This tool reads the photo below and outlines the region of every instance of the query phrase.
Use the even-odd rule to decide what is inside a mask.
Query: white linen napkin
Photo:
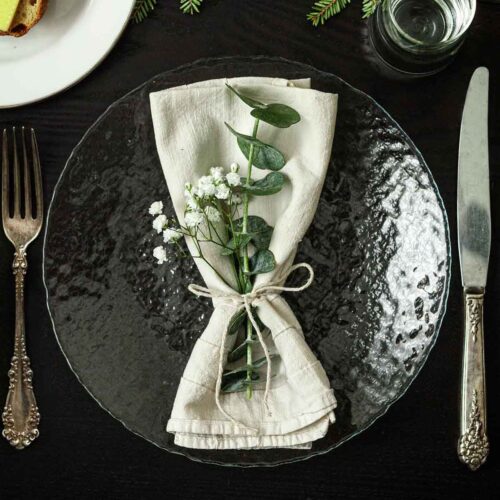
[[[301,114],[301,122],[286,129],[278,129],[261,122],[258,137],[281,151],[288,161],[282,171],[287,179],[281,193],[270,196],[252,197],[248,214],[261,216],[274,230],[270,246],[277,262],[273,272],[256,276],[255,288],[280,280],[291,267],[299,244],[314,217],[330,158],[337,110],[337,95],[311,90],[309,80],[290,81],[282,79],[249,77],[206,81],[150,94],[152,116],[158,153],[179,223],[184,224],[184,186],[186,182],[194,183],[214,165],[227,167],[236,160],[241,166],[241,175],[246,176],[246,160],[239,149],[235,137],[225,128],[224,121],[243,133],[250,134],[253,126],[249,108],[224,85],[228,83],[241,92],[265,103],[278,102],[291,106]],[[270,390],[265,404],[263,383],[255,387],[252,399],[247,400],[244,393],[221,393],[217,404],[216,389],[221,351],[225,360],[234,345],[235,337],[225,335],[230,320],[240,306],[220,298],[213,298],[214,310],[206,329],[196,343],[180,382],[167,431],[175,434],[175,443],[180,446],[204,449],[227,449],[293,447],[309,448],[313,441],[323,437],[334,420],[335,397],[323,368],[307,345],[300,325],[283,297],[278,292],[261,297],[255,304],[258,316],[269,330],[264,342],[270,352],[279,354],[277,361],[273,358]],[[207,258],[228,283],[235,284],[226,257],[221,256],[216,245],[205,245],[203,250]],[[204,261],[195,259],[207,287],[222,293],[234,293]],[[253,178],[263,177],[268,172],[253,168]],[[263,355],[255,349],[254,360]],[[195,252],[193,245],[187,242],[191,253]]]

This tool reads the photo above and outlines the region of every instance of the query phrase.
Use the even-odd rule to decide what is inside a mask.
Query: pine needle
[[[200,12],[200,7],[203,1],[204,0],[180,0],[180,10],[185,14],[190,14],[192,15]]]
[[[136,0],[136,3],[132,15],[133,20],[137,23],[144,21],[149,14],[153,11],[157,4],[157,0]]]
[[[373,15],[379,5],[383,5],[385,2],[385,0],[363,0],[362,10],[363,12],[363,19],[365,19]]]
[[[350,0],[317,0],[314,4],[311,12],[307,15],[307,19],[312,22],[314,26],[322,25],[329,19],[333,16],[337,14],[345,8],[350,2]]]

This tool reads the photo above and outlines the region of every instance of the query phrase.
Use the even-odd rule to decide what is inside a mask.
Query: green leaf
[[[258,196],[270,195],[274,194],[278,192],[282,189],[284,182],[284,176],[279,172],[271,172],[263,178],[254,182],[253,184],[249,185],[243,185],[242,189],[250,194]]]
[[[252,116],[269,124],[281,128],[287,128],[299,122],[301,118],[299,113],[292,108],[283,104],[276,103],[267,105],[265,108],[260,108],[254,109],[251,113]]]
[[[228,362],[232,363],[240,359],[246,355],[247,351],[247,345],[250,344],[254,344],[257,342],[255,337],[254,335],[251,341],[247,339],[229,353],[228,358]]]
[[[264,219],[258,216],[249,215],[247,222],[247,231],[252,237],[251,241],[257,250],[261,250],[268,249],[272,237],[273,227],[269,226]],[[238,232],[241,232],[243,225],[243,219],[241,218],[233,222]]]
[[[245,309],[242,309],[232,317],[229,323],[228,330],[228,335],[232,335],[236,334],[243,325],[245,321],[247,315]]]
[[[226,86],[246,104],[251,107],[255,109],[261,108],[265,108],[267,107],[265,104],[258,101],[239,92],[230,85],[226,83]]]
[[[282,153],[272,146],[264,143],[258,139],[238,132],[232,128],[229,124],[225,123],[225,124],[232,134],[236,136],[239,147],[248,160],[250,152],[250,147],[254,145],[254,152],[253,165],[258,168],[262,169],[279,170],[284,167],[286,162]]]
[[[228,393],[233,392],[239,392],[245,390],[248,385],[255,381],[259,380],[259,374],[254,371],[251,375],[252,382],[248,382],[246,379],[246,372],[242,372],[224,378],[221,387],[222,392]]]
[[[230,239],[225,248],[221,251],[221,255],[230,255],[234,253],[238,249],[244,248],[249,244],[252,239],[252,234],[240,234]]]
[[[257,147],[254,143],[254,149],[253,166],[260,169],[277,171],[282,169],[285,165],[286,161],[282,153],[274,147],[265,144],[257,140],[262,145]],[[248,160],[250,152],[250,143],[246,141],[242,138],[238,137],[237,141],[241,151]]]
[[[259,250],[250,258],[250,262],[251,270],[247,274],[251,275],[260,274],[264,274],[270,272],[275,269],[275,259],[273,253],[269,250]]]
[[[264,365],[265,365],[267,361],[266,357],[263,357],[257,360],[256,360],[250,365],[246,365],[242,366],[230,371],[226,371],[223,375],[223,378],[234,376],[238,374],[242,373],[246,374],[248,370],[254,370],[258,369]],[[270,357],[271,359],[277,356],[271,353]]]

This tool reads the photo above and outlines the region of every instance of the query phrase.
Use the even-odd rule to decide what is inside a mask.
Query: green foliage
[[[269,226],[264,219],[258,216],[249,215],[247,221],[247,231],[251,236],[251,241],[257,250],[263,250],[269,248],[273,230],[273,227]],[[241,231],[243,226],[243,218],[235,220],[234,224],[237,231]]]
[[[230,125],[226,123],[227,128],[237,137],[239,148],[248,160],[250,157],[250,153],[253,146],[253,153],[252,165],[260,169],[279,170],[285,166],[285,159],[282,153],[271,145],[266,144],[254,137],[240,133],[233,129]]]
[[[132,19],[137,23],[141,22],[153,11],[157,4],[157,0],[136,0],[136,3],[134,7],[132,15]]]
[[[252,183],[252,184],[243,186],[243,190],[251,195],[260,196],[270,195],[278,193],[282,188],[284,184],[284,175],[279,172],[271,172],[263,178]]]
[[[260,120],[279,128],[287,128],[300,121],[300,114],[292,108],[286,105],[277,103],[265,104],[241,93],[228,84],[225,85],[244,102],[249,106],[253,108],[251,115]]]
[[[200,8],[203,1],[204,0],[180,0],[180,10],[185,14],[190,14],[192,15],[200,12]]]
[[[363,0],[362,8],[363,14],[363,18],[365,19],[369,17],[374,14],[378,6],[380,5],[384,6],[386,0]]]
[[[314,26],[322,25],[329,19],[343,10],[350,2],[350,0],[317,0],[314,4],[310,13],[307,15],[307,19],[312,22]]]
[[[299,122],[300,120],[300,114],[292,108],[286,105],[274,103],[275,104],[270,104],[264,108],[260,108],[254,109],[251,113],[252,116],[273,126],[280,128],[287,128]]]
[[[245,274],[249,275],[264,274],[270,272],[274,270],[276,265],[274,255],[271,251],[266,249],[267,250],[258,250],[250,259],[250,270]]]

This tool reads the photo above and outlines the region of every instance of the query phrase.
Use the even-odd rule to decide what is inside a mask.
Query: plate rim
[[[92,73],[109,55],[123,34],[129,23],[135,4],[135,0],[127,0],[130,2],[129,10],[123,21],[123,22],[115,34],[111,42],[90,67],[89,67],[76,77],[71,79],[71,81],[61,86],[55,85],[55,89],[29,100],[22,100],[7,104],[0,104],[0,109],[9,109],[18,108],[43,101],[61,93],[71,88],[79,83]],[[128,1],[126,0],[119,0],[122,1]]]
[[[56,341],[71,371],[76,377],[80,384],[98,405],[130,432],[165,452],[185,457],[193,462],[224,467],[241,468],[276,467],[306,461],[318,456],[322,456],[330,452],[359,435],[374,425],[396,403],[405,395],[426,364],[434,348],[447,312],[452,269],[452,250],[450,234],[449,220],[445,205],[433,175],[420,150],[409,136],[387,110],[372,97],[363,91],[348,83],[342,78],[331,72],[321,70],[309,64],[284,58],[279,56],[257,55],[259,56],[233,56],[202,58],[161,72],[148,79],[128,92],[108,106],[88,128],[73,149],[64,166],[54,187],[48,208],[43,240],[42,259],[42,272],[43,284],[46,294],[46,304]],[[446,260],[445,285],[443,289],[442,304],[442,312],[436,320],[436,331],[428,345],[428,350],[424,362],[417,367],[412,378],[408,380],[402,388],[400,393],[388,401],[385,407],[372,417],[369,423],[356,432],[344,437],[331,446],[323,450],[317,450],[313,453],[270,463],[263,462],[245,463],[232,463],[220,461],[213,459],[205,459],[184,453],[179,449],[168,449],[160,445],[129,426],[101,403],[81,379],[80,375],[75,371],[60,342],[49,303],[49,292],[46,273],[46,247],[49,224],[53,204],[68,166],[77,152],[91,132],[101,121],[105,119],[112,109],[130,96],[166,73],[177,73],[193,68],[234,62],[256,62],[271,63],[275,62],[301,66],[305,70],[309,70],[325,76],[334,76],[338,81],[361,95],[383,111],[392,125],[399,131],[403,133],[409,146],[413,149],[429,179],[429,183],[436,196],[436,200],[441,209],[443,216],[444,235],[446,246]]]

